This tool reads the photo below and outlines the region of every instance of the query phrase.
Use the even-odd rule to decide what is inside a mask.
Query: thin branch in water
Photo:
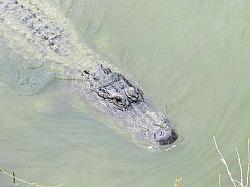
[[[234,186],[235,187],[237,187],[235,183],[235,181],[232,176],[227,163],[219,149],[217,145],[216,139],[215,136],[213,138],[216,149],[220,157],[221,162],[225,165],[226,169],[231,181]]]
[[[240,183],[243,184],[243,174],[241,161],[239,153],[237,148],[235,148],[235,149],[237,156],[239,166],[240,170]]]
[[[240,181],[237,180],[232,177],[234,176],[232,176],[227,163],[219,149],[216,140],[213,136],[214,144],[218,153],[220,157],[220,159],[225,166],[227,171],[227,173],[234,187],[240,186],[241,187],[248,187],[249,181],[250,163],[250,145],[249,138],[248,141],[248,160],[247,167],[246,178],[246,182],[244,186],[243,176],[243,172],[241,160],[240,155],[237,148],[235,148],[235,150],[237,157],[238,163],[240,170]],[[219,177],[219,187],[220,187],[220,175]]]
[[[246,187],[247,187],[249,183],[249,179],[250,175],[249,177],[250,167],[250,139],[248,139],[248,152],[247,165],[247,174],[246,178],[247,176],[246,183]]]

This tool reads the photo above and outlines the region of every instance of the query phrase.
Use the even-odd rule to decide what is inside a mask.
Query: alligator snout
[[[170,129],[162,129],[158,130],[156,133],[155,131],[154,137],[155,141],[160,145],[167,145],[171,144],[177,140],[178,136],[176,132],[174,130]]]

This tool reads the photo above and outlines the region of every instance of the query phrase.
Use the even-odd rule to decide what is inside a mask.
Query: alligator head
[[[126,129],[135,142],[144,147],[151,149],[157,149],[166,148],[166,146],[171,144],[177,140],[178,136],[170,120],[153,106],[149,99],[145,97],[141,89],[134,84],[119,73],[114,72],[109,68],[103,67],[105,66],[99,64],[96,69],[95,67],[91,70],[83,70],[82,72],[88,85],[89,92],[95,98],[91,101],[96,103],[97,105],[103,107],[105,111],[109,111],[112,115],[117,121],[122,122],[121,128]]]

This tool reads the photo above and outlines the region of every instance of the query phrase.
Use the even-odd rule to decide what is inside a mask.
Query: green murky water
[[[230,1],[213,1],[206,2],[199,0],[176,1],[122,0],[69,0],[60,2],[59,0],[54,2],[76,26],[77,31],[91,47],[108,58],[110,62],[126,73],[133,76],[161,110],[167,112],[175,122],[180,136],[175,148],[163,153],[152,153],[135,146],[111,130],[101,120],[97,120],[89,114],[87,107],[71,95],[70,81],[57,81],[44,67],[34,70],[26,65],[25,60],[1,46],[0,86],[0,167],[10,172],[15,171],[17,177],[44,185],[64,184],[65,187],[155,187],[172,187],[176,178],[182,177],[181,187],[205,187],[218,186],[218,173],[221,173],[221,186],[229,186],[229,179],[214,147],[212,137],[215,136],[236,177],[240,175],[234,150],[237,145],[242,156],[242,161],[246,166],[247,150],[247,140],[250,135],[250,37],[250,3],[244,0]],[[0,187],[12,186],[12,179],[0,174]]]

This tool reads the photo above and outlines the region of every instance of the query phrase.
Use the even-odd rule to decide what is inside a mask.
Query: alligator
[[[84,42],[80,42],[78,35],[69,20],[65,18],[58,10],[51,5],[39,0],[0,0],[0,29],[3,37],[9,48],[21,54],[27,58],[35,57],[41,60],[50,67],[51,70],[55,72],[56,76],[74,81],[75,88],[79,93],[83,94],[87,101],[100,110],[105,112],[114,118],[120,129],[124,130],[131,138],[135,143],[145,148],[152,150],[166,149],[171,144],[177,140],[178,136],[172,121],[167,116],[160,112],[144,94],[142,90],[137,83],[127,78],[121,73],[109,64],[106,59],[89,48]]]

